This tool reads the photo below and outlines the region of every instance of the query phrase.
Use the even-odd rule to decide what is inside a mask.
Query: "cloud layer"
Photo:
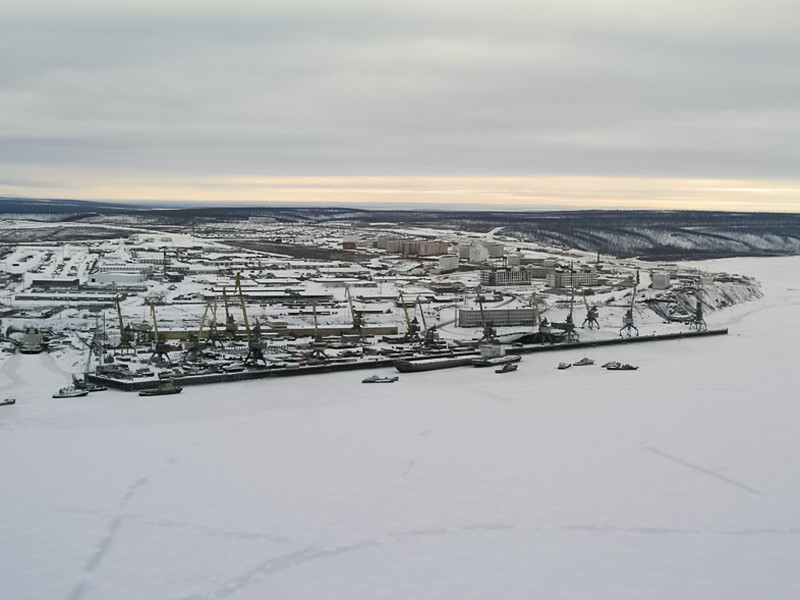
[[[796,33],[793,3],[774,0],[759,2],[521,2],[502,0],[494,3],[366,2],[66,2],[62,3],[12,2],[0,24],[0,192],[35,177],[74,169],[154,181],[165,177],[370,176],[604,176],[795,179],[800,158],[800,37]]]

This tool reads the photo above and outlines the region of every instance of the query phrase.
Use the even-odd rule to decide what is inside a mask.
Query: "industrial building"
[[[533,326],[536,322],[536,311],[532,308],[517,308],[513,309],[484,309],[483,311],[471,309],[458,309],[458,326],[471,328],[483,326],[484,322],[489,323],[497,327],[510,326]]]
[[[591,268],[583,268],[577,271],[567,270],[553,270],[548,272],[545,278],[546,284],[548,287],[557,289],[560,288],[589,287],[598,285],[598,274],[596,270]]]

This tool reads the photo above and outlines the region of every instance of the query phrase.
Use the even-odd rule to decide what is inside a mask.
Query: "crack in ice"
[[[760,491],[711,470],[698,465],[693,464],[663,452],[653,447],[647,446],[646,449],[655,454],[662,457],[682,465],[730,484],[743,490],[756,495],[763,495]]]

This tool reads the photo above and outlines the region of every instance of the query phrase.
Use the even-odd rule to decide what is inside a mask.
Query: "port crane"
[[[696,307],[689,321],[689,325],[690,329],[695,329],[698,331],[703,331],[707,329],[707,326],[704,318],[703,309],[703,305],[698,292],[695,297],[696,299]]]
[[[423,330],[423,342],[426,347],[442,345],[443,343],[439,336],[438,330],[435,324],[429,327],[427,325],[424,310],[422,304],[421,297],[417,295],[416,305],[422,321]]]
[[[316,302],[312,302],[314,330],[314,337],[311,346],[311,352],[309,358],[314,361],[322,362],[328,358],[324,351],[327,347],[326,342],[322,340],[319,331],[318,323],[317,306]]]
[[[353,325],[352,329],[354,333],[356,333],[362,338],[364,337],[363,330],[363,315],[359,312],[355,310],[352,299],[349,286],[348,284],[345,289],[351,315]]]
[[[539,309],[539,304],[535,292],[532,292],[531,299],[531,305],[534,311],[534,325],[538,326],[536,333],[533,336],[533,343],[551,343],[555,341],[550,324],[547,318],[543,318]]]
[[[205,307],[198,330],[195,334],[190,334],[186,344],[186,351],[182,361],[197,360],[199,357],[203,340],[203,334],[208,315],[212,308],[211,299],[205,298]],[[216,319],[215,315],[216,311],[216,298],[214,298],[214,304],[212,320],[209,326],[209,331],[206,337],[209,342],[213,343],[212,338],[215,332],[216,324]]]
[[[405,342],[415,342],[419,340],[419,330],[420,332],[419,324],[416,318],[410,319],[407,306],[402,292],[400,290],[397,303],[402,306],[407,327],[407,331],[403,340]]]
[[[587,313],[582,325],[581,328],[587,327],[592,330],[595,326],[599,329],[598,314],[598,309],[596,305],[589,306],[584,289],[581,286],[581,292],[583,300]]]
[[[623,324],[619,334],[621,338],[625,332],[630,338],[635,330],[636,336],[640,335],[638,329],[635,325],[634,316],[634,303],[636,295],[636,285],[634,285],[631,296],[631,301],[623,318]]]
[[[263,354],[263,350],[261,346],[261,327],[257,320],[251,331],[248,319],[245,300],[241,284],[241,273],[236,274],[234,292],[238,292],[243,321],[246,332],[248,348],[248,352],[244,360],[244,365],[254,365],[260,362],[266,365],[266,360]]]
[[[151,363],[155,362],[157,365],[172,364],[172,362],[168,353],[176,348],[166,343],[165,339],[162,339],[162,334],[159,334],[156,314],[155,303],[151,301],[150,304],[150,311],[152,316],[154,337],[153,346],[154,350],[150,358]]]
[[[238,326],[235,322],[233,315],[230,312],[228,298],[226,288],[223,286],[222,292],[226,316],[225,329],[225,337],[229,339],[235,339],[238,330]]]
[[[564,336],[567,342],[571,342],[578,341],[579,337],[575,329],[575,324],[573,318],[575,288],[573,285],[571,295],[569,312],[564,323],[552,323],[552,328],[564,331]]]
[[[117,295],[114,299],[114,306],[117,313],[120,336],[120,340],[118,348],[133,350],[133,346],[134,334],[129,324],[126,327],[123,323],[120,301],[120,297]]]
[[[485,313],[483,305],[483,298],[480,294],[477,299],[478,301],[480,311],[482,327],[483,327],[483,335],[480,341],[493,341],[496,337],[496,330],[493,326],[493,322],[487,322],[485,317]]]

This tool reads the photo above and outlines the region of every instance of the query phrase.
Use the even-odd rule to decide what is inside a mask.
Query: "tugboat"
[[[508,355],[505,350],[505,347],[496,340],[485,342],[479,344],[480,357],[472,359],[472,365],[476,367],[502,366],[510,362],[517,362],[521,360],[521,356],[517,354]]]
[[[610,363],[606,368],[607,370],[611,371],[624,370],[622,371],[637,370],[639,366],[634,366],[630,364],[626,363],[622,364],[618,363]]]
[[[63,398],[80,397],[88,395],[90,391],[83,389],[79,389],[71,385],[61,388],[60,388],[58,392],[52,395],[53,398]]]
[[[73,385],[76,389],[85,390],[89,392],[95,392],[108,390],[106,386],[98,384],[91,382],[85,377],[82,379],[73,375],[72,377]]]
[[[373,375],[367,377],[362,380],[362,383],[391,383],[395,382],[399,380],[399,376],[389,377],[381,377],[377,375]]]
[[[180,393],[182,390],[182,386],[177,385],[171,378],[167,380],[164,380],[159,383],[158,387],[142,390],[139,392],[139,396],[147,396],[168,395]]]
[[[510,362],[510,361],[503,364],[502,368],[495,370],[495,373],[501,374],[506,373],[513,372],[517,370],[518,366],[515,362]]]

